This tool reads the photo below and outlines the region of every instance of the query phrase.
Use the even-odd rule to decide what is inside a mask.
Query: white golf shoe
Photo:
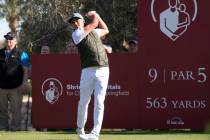
[[[99,136],[93,133],[89,133],[91,134],[87,134],[88,140],[99,140]]]
[[[79,140],[88,140],[88,138],[85,133],[84,129],[77,128],[76,131],[79,138]]]

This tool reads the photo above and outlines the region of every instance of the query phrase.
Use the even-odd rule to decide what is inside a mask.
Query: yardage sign
[[[204,0],[150,0],[152,1],[144,0],[139,2],[138,11],[138,23],[139,35],[141,39],[141,51],[139,55],[142,67],[140,67],[140,88],[142,107],[141,106],[142,120],[142,126],[145,128],[182,128],[203,129],[210,117],[210,107],[210,85],[209,79],[210,67],[210,43],[209,39],[210,31],[210,19],[207,15],[210,11],[208,7],[210,5],[210,1]]]

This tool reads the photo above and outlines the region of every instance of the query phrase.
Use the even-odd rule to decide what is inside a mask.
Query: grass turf
[[[183,131],[185,132],[179,131],[138,131],[114,132],[108,131],[110,132],[103,132],[100,136],[100,140],[210,140],[210,133],[205,132],[203,133],[197,133],[189,132]],[[35,131],[31,132],[2,132],[4,131],[0,132],[0,140],[78,140],[77,135],[73,132],[65,132],[61,131],[51,132],[39,132]]]

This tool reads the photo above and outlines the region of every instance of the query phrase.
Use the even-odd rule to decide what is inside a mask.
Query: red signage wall
[[[210,19],[206,16],[210,11],[208,7],[210,2],[206,0],[190,0],[186,1],[182,0],[138,0],[138,22],[139,50],[137,54],[113,54],[109,55],[110,67],[110,77],[105,106],[105,112],[103,128],[137,128],[148,129],[189,128],[199,130],[204,128],[210,117],[210,85],[209,77],[210,63],[210,43],[209,39],[210,33]],[[72,128],[76,127],[76,120],[77,104],[79,97],[80,66],[79,55],[36,55],[32,56],[33,99],[32,114],[32,122],[35,128]],[[88,126],[90,127],[92,123],[92,102],[89,111]],[[50,87],[55,85],[57,89],[54,95],[51,94]]]
[[[33,94],[32,117],[32,123],[35,128],[76,128],[76,123],[77,107],[79,96],[80,66],[79,55],[34,55],[32,58],[33,69],[32,70],[32,77],[33,81],[32,86]],[[137,63],[138,55],[128,54],[125,55],[121,54],[113,54],[109,56],[110,64],[110,77],[105,104],[105,113],[103,127],[106,128],[138,128],[139,126],[140,111],[139,104],[140,100],[140,95],[138,92],[138,79],[137,75],[138,71],[138,67]],[[87,126],[91,127],[92,121],[93,102],[91,103],[90,111]],[[56,93],[52,95],[49,90],[51,85],[55,85],[57,89]]]

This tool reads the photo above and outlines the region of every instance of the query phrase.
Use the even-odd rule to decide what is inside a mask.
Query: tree
[[[19,14],[20,12],[20,7],[21,1],[19,0],[20,1],[16,0],[1,0],[0,3],[0,15],[1,17],[5,17],[7,21],[9,24],[9,26],[12,32],[16,33],[16,29],[19,24],[20,18]]]
[[[83,1],[85,5],[83,12],[86,12],[90,10],[96,10],[108,25],[110,32],[108,36],[108,39],[112,46],[114,51],[121,51],[121,46],[124,40],[136,39],[137,27],[137,0],[105,0],[107,1],[101,0],[87,0]]]
[[[71,37],[71,29],[66,25],[68,25],[67,21],[70,15],[74,12],[79,12],[83,14],[91,10],[96,10],[106,22],[109,28],[110,32],[108,39],[112,46],[114,51],[119,51],[123,40],[127,40],[134,39],[136,36],[137,27],[136,20],[136,10],[137,4],[136,0],[105,0],[107,1],[101,0],[44,0],[5,0],[5,3],[3,5],[1,0],[1,8],[0,13],[7,17],[13,17],[8,19],[11,23],[11,28],[16,26],[15,21],[19,21],[20,18],[22,22],[20,30],[20,45],[22,48],[26,48],[30,45],[32,45],[35,51],[39,52],[42,45],[48,45],[52,52],[58,52],[64,48],[68,43]],[[9,9],[11,10],[4,10]]]
[[[25,4],[22,10],[21,14],[24,22],[22,23],[21,30],[21,46],[27,47],[29,43],[33,45],[33,50],[37,52],[41,51],[39,46],[45,45],[49,46],[52,52],[58,52],[64,48],[67,44],[69,40],[70,36],[70,30],[67,26],[67,22],[66,22],[69,17],[70,14],[78,10],[80,6],[80,2],[76,0],[53,0],[55,1],[47,0],[31,0]]]

